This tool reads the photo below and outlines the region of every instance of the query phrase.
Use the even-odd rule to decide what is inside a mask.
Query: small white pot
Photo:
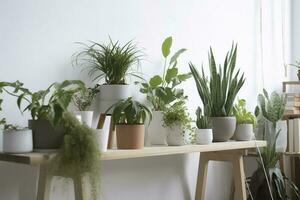
[[[3,133],[3,152],[8,153],[25,153],[30,152],[33,150],[32,131],[28,129],[24,129],[20,130],[4,130]]]
[[[119,84],[121,85],[100,85],[100,100],[107,101],[117,101],[126,98],[131,97],[132,95],[131,85],[123,85]]]
[[[252,140],[253,134],[254,136],[253,129],[253,124],[238,124],[236,127],[235,134],[234,136],[235,140],[242,141],[247,141]]]
[[[95,129],[94,131],[99,147],[99,151],[101,152],[105,152],[107,151],[108,139],[109,134],[109,130],[101,129]]]
[[[163,115],[162,111],[153,111],[152,116],[152,120],[147,128],[147,140],[150,140],[151,145],[167,145],[166,139],[167,137],[167,127],[166,129],[163,125]]]
[[[212,129],[196,129],[196,143],[199,144],[203,145],[207,144],[211,144],[213,140],[213,134]]]
[[[167,130],[167,144],[170,146],[178,146],[185,145],[185,134],[183,129],[181,125],[175,125],[171,127],[168,127]]]
[[[93,111],[76,111],[75,114],[76,116],[80,116],[81,122],[85,124],[89,127],[91,128],[92,127],[93,115]]]

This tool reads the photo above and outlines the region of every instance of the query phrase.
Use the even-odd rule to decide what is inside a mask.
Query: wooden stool
[[[205,194],[205,190],[207,177],[208,163],[210,161],[224,161],[233,163],[234,185],[235,187],[234,200],[247,200],[246,196],[245,177],[243,161],[243,156],[247,154],[247,150],[236,150],[235,151],[231,151],[209,152],[204,152],[200,154],[199,164],[198,175],[196,190],[196,200],[204,200]]]

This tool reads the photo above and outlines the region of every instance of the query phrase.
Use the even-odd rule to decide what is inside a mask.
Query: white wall
[[[1,0],[0,8],[0,80],[10,81],[19,80],[32,90],[36,90],[44,88],[52,82],[67,79],[79,79],[88,80],[86,75],[80,74],[80,70],[71,68],[71,55],[79,49],[74,43],[78,41],[83,42],[90,40],[102,42],[107,41],[109,35],[115,40],[125,42],[134,38],[145,51],[148,57],[142,64],[142,71],[148,76],[161,72],[162,68],[162,57],[160,51],[161,42],[166,36],[173,35],[175,50],[184,47],[189,50],[183,55],[180,63],[182,71],[188,71],[188,61],[193,61],[196,65],[207,64],[207,51],[210,45],[214,48],[217,60],[222,63],[224,54],[230,48],[232,41],[239,42],[238,64],[245,73],[247,79],[240,96],[247,99],[252,109],[256,103],[257,85],[256,77],[257,25],[257,1],[225,0],[199,0],[181,1],[167,0],[163,1],[137,0],[126,1],[118,0],[98,0],[85,1],[71,0],[33,1]],[[103,199],[114,200],[136,199],[163,200],[171,199],[186,200],[193,199],[195,192],[196,173],[198,164],[198,154],[158,157],[153,158],[103,162],[102,177],[102,191]],[[33,200],[35,193],[35,182],[37,175],[37,169],[4,163],[0,163],[0,199],[11,200]],[[229,198],[231,175],[231,166],[226,164],[214,163],[210,165],[206,200],[213,200],[220,199],[225,200]],[[16,108],[15,99],[5,96],[4,110],[3,114],[12,123],[26,124],[29,114],[22,116]],[[191,80],[184,85],[189,98],[188,106],[193,112],[200,103],[193,81]],[[71,199],[70,188],[61,183],[54,187],[52,199],[59,200]]]

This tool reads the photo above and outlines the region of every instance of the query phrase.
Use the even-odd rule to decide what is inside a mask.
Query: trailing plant
[[[289,65],[297,68],[300,69],[300,60],[297,61],[296,60],[294,64],[291,64]]]
[[[8,82],[0,82],[0,92],[4,91],[13,96],[17,97],[17,104],[21,112],[30,111],[33,120],[40,119],[45,119],[49,120],[55,124],[57,124],[61,119],[64,111],[66,111],[69,105],[72,100],[74,94],[81,90],[85,90],[85,86],[83,82],[79,80],[66,80],[61,83],[54,83],[50,85],[47,89],[34,92],[29,91],[28,89],[23,87],[23,83],[18,81],[10,83]],[[22,104],[25,100],[26,106],[25,108],[21,108]],[[10,87],[13,91],[8,91]]]
[[[113,109],[112,116],[112,118],[115,124],[126,124],[130,125],[139,124],[144,124],[146,120],[149,120],[149,124],[151,122],[152,118],[152,113],[150,109],[146,106],[142,104],[137,101],[132,100],[131,96],[129,98],[121,100],[115,104],[110,107],[106,112],[107,112],[112,109]]]
[[[211,117],[225,117],[230,115],[232,111],[233,104],[237,94],[243,85],[245,81],[244,74],[240,75],[240,70],[235,72],[237,52],[237,45],[233,44],[231,49],[226,55],[225,59],[224,64],[217,67],[212,49],[211,47],[208,57],[209,62],[210,78],[206,77],[203,66],[202,67],[201,73],[199,73],[195,66],[190,61],[189,65],[196,84],[199,95],[205,108],[209,110]]]
[[[64,141],[61,147],[61,151],[51,160],[49,170],[50,173],[57,172],[61,173],[69,177],[82,178],[83,176],[87,176],[92,190],[92,196],[94,200],[97,200],[100,184],[100,153],[98,147],[97,141],[94,134],[93,130],[78,121],[75,116],[68,112],[65,112],[62,117],[60,124],[63,128],[64,132]]]
[[[78,65],[83,67],[88,70],[88,74],[94,81],[96,80],[100,81],[104,80],[104,83],[109,85],[116,84],[126,84],[126,78],[129,76],[133,76],[138,78],[142,78],[134,67],[136,65],[138,65],[142,57],[142,53],[131,40],[122,46],[118,41],[114,43],[110,38],[110,42],[106,45],[107,44],[100,44],[92,41],[90,45],[81,43],[79,43],[83,45],[83,50],[80,52],[74,55],[74,60],[73,65]]]
[[[177,86],[184,81],[191,77],[191,73],[186,73],[180,74],[177,65],[177,61],[179,57],[182,53],[186,51],[186,49],[181,49],[176,52],[171,58],[169,58],[171,50],[172,42],[172,37],[167,37],[164,41],[161,48],[164,59],[164,67],[162,75],[156,75],[151,78],[147,84],[147,82],[141,83],[141,87],[140,92],[147,95],[147,99],[151,104],[156,111],[161,111],[165,109],[167,105],[173,102],[181,101],[187,98],[184,94],[184,89],[178,89]]]
[[[205,116],[207,115],[202,115],[202,110],[199,106],[196,111],[196,115],[197,117],[196,121],[196,125],[198,129],[208,129],[212,128],[211,122],[209,118],[210,117]]]
[[[238,124],[253,124],[254,128],[256,125],[256,117],[250,112],[246,110],[246,100],[244,99],[239,99],[237,103],[234,106],[232,110],[233,111],[233,115],[236,117],[237,123]]]
[[[99,92],[99,86],[98,84],[94,86],[96,87],[91,88],[87,88],[78,92],[74,94],[73,98],[73,102],[76,107],[79,111],[87,111],[91,105],[94,99]]]

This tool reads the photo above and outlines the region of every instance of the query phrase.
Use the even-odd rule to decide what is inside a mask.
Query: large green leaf
[[[176,62],[178,58],[182,53],[186,51],[187,50],[183,48],[183,49],[178,50],[171,58],[170,61],[170,65],[175,62]]]
[[[169,70],[168,68],[165,79],[167,83],[170,83],[173,78],[177,76],[178,72],[178,68],[170,68]]]
[[[152,77],[149,82],[151,88],[152,87],[156,87],[160,85],[163,81],[161,77],[159,75],[155,75],[157,76]]]
[[[170,54],[170,49],[172,45],[172,37],[170,36],[171,37],[167,37],[162,44],[162,53],[165,58]]]

